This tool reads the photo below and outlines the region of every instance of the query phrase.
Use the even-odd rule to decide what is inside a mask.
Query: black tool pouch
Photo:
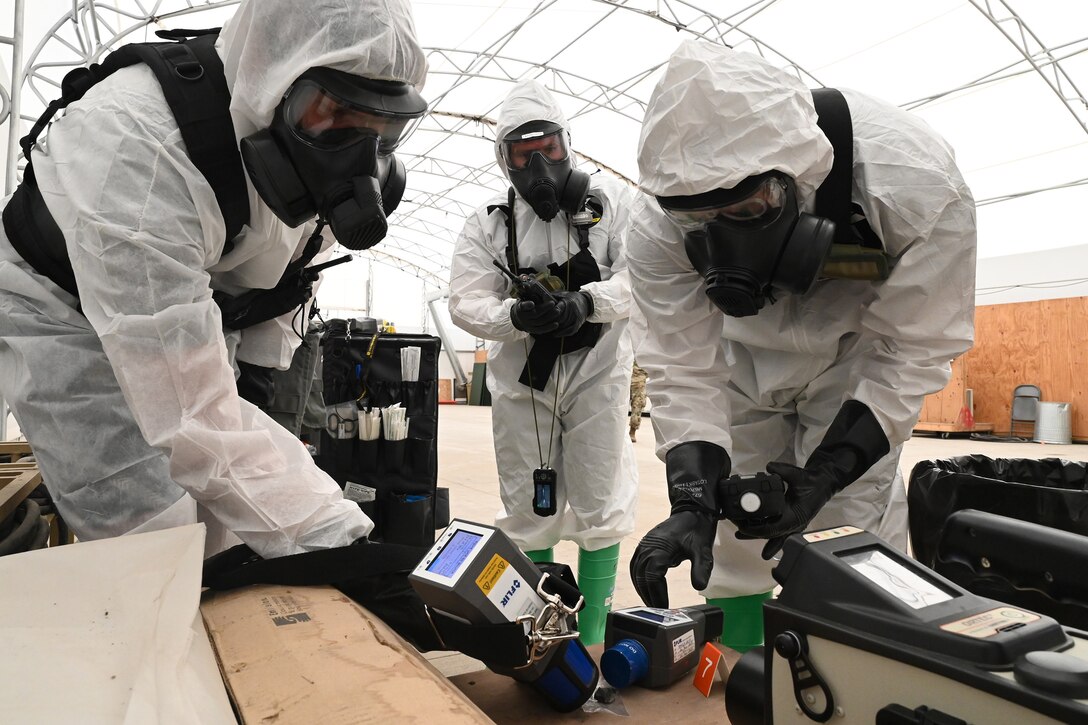
[[[317,464],[341,484],[348,498],[353,490],[366,493],[357,500],[376,526],[371,538],[387,542],[427,546],[434,542],[438,493],[437,474],[438,360],[441,348],[440,337],[359,331],[355,321],[331,320],[322,342],[322,382],[326,406],[357,405],[361,419],[364,411],[400,403],[410,420],[407,439],[386,440],[384,427],[377,440],[332,437],[327,429],[322,433]],[[418,380],[401,380],[401,350],[407,347],[420,348]]]

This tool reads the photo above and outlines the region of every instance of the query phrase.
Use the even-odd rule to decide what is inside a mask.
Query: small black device
[[[533,501],[533,510],[536,515],[544,517],[553,515],[557,513],[556,493],[557,485],[557,472],[553,469],[545,467],[534,470],[533,475],[534,492]]]
[[[534,275],[524,274],[517,274],[496,260],[492,263],[504,274],[511,279],[518,299],[529,301],[539,304],[548,302],[551,298],[549,290]]]
[[[783,513],[786,505],[785,499],[786,485],[779,475],[762,472],[752,475],[733,475],[719,483],[718,499],[721,503],[721,515],[739,525],[760,523],[776,519]]]
[[[708,604],[677,609],[637,607],[609,612],[606,623],[605,650],[600,660],[602,674],[614,688],[622,688],[635,684],[649,688],[667,687],[698,664],[701,649],[708,642],[721,636],[723,624],[723,611],[717,606]]]

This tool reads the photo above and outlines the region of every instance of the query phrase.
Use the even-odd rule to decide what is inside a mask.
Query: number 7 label
[[[693,684],[705,697],[709,698],[715,675],[723,658],[723,653],[711,642],[707,642],[702,651],[700,661],[697,667]]]

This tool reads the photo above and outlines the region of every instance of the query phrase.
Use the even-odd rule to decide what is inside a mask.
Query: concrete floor
[[[450,488],[451,516],[490,525],[501,507],[492,438],[490,406],[441,405],[439,416],[439,486]],[[641,536],[667,516],[669,507],[665,484],[665,467],[655,456],[653,431],[648,418],[644,418],[634,447],[639,468],[639,495],[635,531],[621,543],[620,566],[614,598],[614,609],[641,605],[627,572],[627,564]],[[966,438],[942,438],[917,436],[905,443],[900,465],[905,481],[917,462],[975,453],[994,458],[1023,458],[1034,459],[1054,457],[1088,461],[1088,446],[973,440]],[[678,606],[704,603],[690,585],[688,565],[684,564],[670,571],[668,577],[671,605]],[[448,675],[479,669],[482,665],[461,655],[436,654],[431,659],[438,669]],[[555,549],[556,560],[573,565],[577,560],[577,548],[572,542],[561,542]]]

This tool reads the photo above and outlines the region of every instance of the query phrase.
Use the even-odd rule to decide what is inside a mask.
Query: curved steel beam
[[[1048,46],[1044,44],[1016,12],[1003,0],[969,0],[1020,53],[1025,60],[1060,100],[1084,131],[1088,134],[1088,101]],[[1000,5],[1005,11],[1000,17],[993,10],[994,5]],[[1013,30],[1008,29],[1010,25],[1014,26]]]

